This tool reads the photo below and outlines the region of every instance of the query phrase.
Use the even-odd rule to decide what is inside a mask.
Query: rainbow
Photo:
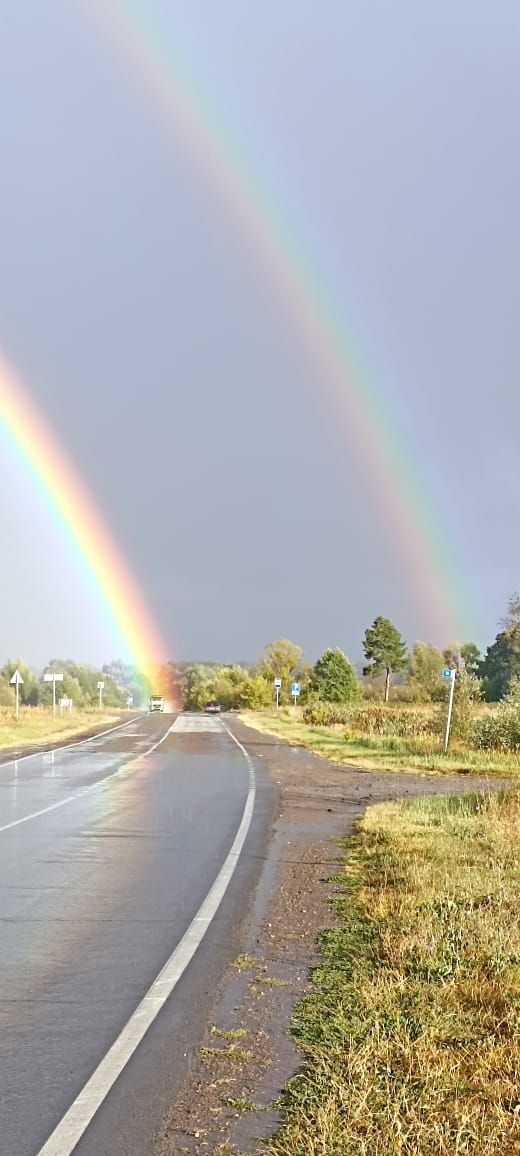
[[[362,465],[365,488],[370,488],[393,554],[398,551],[403,582],[414,601],[423,607],[425,627],[438,644],[474,631],[475,623],[468,609],[468,591],[460,588],[452,559],[454,555],[425,492],[420,466],[395,421],[390,408],[360,364],[351,341],[347,342],[342,319],[324,285],[320,285],[311,261],[295,246],[273,205],[263,196],[256,175],[247,173],[237,148],[233,149],[226,133],[185,78],[162,29],[151,25],[149,6],[134,0],[83,0],[88,13],[121,56],[150,101],[246,241],[255,261],[263,270],[319,374],[320,386],[333,411],[335,423]]]
[[[74,559],[86,580],[101,614],[106,619],[112,636],[121,649],[121,655],[133,664],[143,679],[143,687],[151,678],[157,683],[158,672],[168,657],[165,644],[131,573],[91,497],[57,439],[29,396],[18,375],[0,350],[0,433],[58,525]]]

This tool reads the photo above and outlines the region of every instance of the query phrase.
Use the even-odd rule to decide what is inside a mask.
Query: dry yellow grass
[[[471,750],[453,740],[447,755],[441,750],[441,739],[430,738],[347,734],[345,726],[322,727],[305,724],[297,707],[295,711],[284,710],[279,713],[244,711],[239,715],[242,721],[253,728],[279,737],[293,744],[302,746],[321,756],[346,765],[360,766],[364,769],[414,771],[442,774],[464,773],[505,776],[520,775],[520,755]]]
[[[74,711],[71,716],[67,714],[53,716],[52,708],[35,707],[37,708],[21,708],[18,722],[11,709],[0,709],[0,749],[41,744],[76,736],[94,727],[115,725],[124,719],[124,711],[102,711],[94,708]]]
[[[269,1143],[276,1156],[489,1156],[520,1153],[520,794],[508,794],[456,796],[377,806],[368,811],[350,848],[334,901],[338,922],[322,939],[324,962],[314,975],[314,991],[294,1013],[294,1030],[306,1057],[304,1069],[289,1085],[285,1097],[285,1125]]]

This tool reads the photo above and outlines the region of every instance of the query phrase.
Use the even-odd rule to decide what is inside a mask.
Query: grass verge
[[[273,1156],[485,1156],[520,1153],[520,916],[518,898],[520,883],[520,792],[441,797],[375,806],[367,811],[353,840],[346,841],[347,858],[332,901],[337,915],[336,925],[321,937],[323,964],[313,973],[313,991],[295,1010],[292,1028],[305,1057],[303,1070],[288,1084],[283,1101],[285,1121],[279,1133],[266,1143]]]
[[[308,725],[298,717],[252,712],[241,712],[239,717],[247,725],[264,733],[269,733],[310,750],[316,754],[339,763],[375,770],[392,770],[444,774],[463,773],[508,776],[520,775],[520,756],[467,750],[455,744],[446,755],[430,742],[413,738],[401,738],[397,736],[345,736],[345,727],[320,727]]]
[[[39,743],[44,744],[55,740],[59,741],[76,736],[96,727],[116,725],[125,719],[121,711],[101,712],[97,709],[75,711],[71,716],[67,715],[53,717],[52,709],[35,708],[31,709],[21,709],[18,722],[10,710],[0,711],[0,749],[14,747],[31,746]]]

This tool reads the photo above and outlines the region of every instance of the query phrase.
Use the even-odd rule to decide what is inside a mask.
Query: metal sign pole
[[[450,677],[450,689],[448,703],[448,708],[444,744],[444,751],[447,752],[449,743],[450,732],[452,712],[456,677],[456,671],[453,670]]]
[[[10,679],[10,685],[15,685],[15,708],[16,720],[20,719],[19,718],[19,688],[22,683],[23,685],[23,679],[18,669],[17,668]]]

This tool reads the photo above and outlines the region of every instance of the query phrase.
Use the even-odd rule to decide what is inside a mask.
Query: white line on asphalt
[[[177,718],[170,729],[172,733],[207,733],[211,732],[222,733],[223,725],[221,720],[201,714],[186,713],[188,714],[179,714]]]
[[[73,801],[80,799],[90,792],[98,788],[111,779],[122,773],[132,762],[146,757],[158,748],[167,736],[169,732],[169,728],[162,737],[144,752],[136,752],[114,771],[93,783],[83,788],[74,794],[35,812],[12,821],[0,827],[0,833],[51,812]],[[69,748],[57,748],[58,751]],[[122,729],[122,727],[117,727],[112,730]],[[122,726],[129,726],[128,722]],[[87,742],[92,740],[83,740]]]
[[[225,724],[224,728],[243,753],[249,769],[249,789],[241,821],[230,850],[214,882],[184,935],[122,1031],[37,1156],[70,1156],[96,1113],[176,986],[201,943],[223,899],[233,875],[250,827],[255,799],[255,773],[250,755]]]

